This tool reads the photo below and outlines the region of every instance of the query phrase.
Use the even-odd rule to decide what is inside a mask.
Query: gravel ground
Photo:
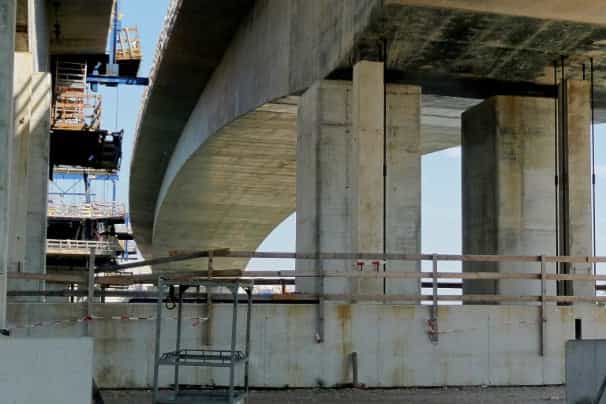
[[[375,403],[394,404],[398,403],[415,404],[449,404],[453,403],[484,404],[565,404],[565,397],[564,388],[560,386],[548,387],[494,387],[411,389],[391,389],[387,390],[371,389],[367,390],[355,389],[333,389],[315,390],[311,389],[291,390],[269,390],[251,391],[249,404],[309,404],[313,403],[336,404],[360,404]],[[147,391],[104,391],[103,396],[106,404],[135,404],[151,403],[151,394]]]

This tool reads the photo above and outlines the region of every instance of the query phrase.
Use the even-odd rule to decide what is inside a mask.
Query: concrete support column
[[[9,272],[23,272],[25,259],[25,239],[28,197],[27,186],[30,120],[31,110],[31,81],[33,66],[31,53],[21,52],[16,52],[14,61],[15,65],[14,86],[13,90],[14,96],[14,132],[12,141],[11,181],[10,186],[9,231]],[[8,282],[13,285],[21,282]]]
[[[559,229],[560,255],[583,256],[592,256],[591,166],[591,151],[590,132],[591,118],[590,85],[589,81],[565,80],[560,84],[559,95],[560,102],[559,109],[560,119],[559,132],[559,178],[560,229]],[[589,281],[564,281],[560,293],[566,295],[591,296],[595,294],[594,282]],[[592,274],[592,264],[561,264],[560,272],[575,274]]]
[[[383,63],[364,61],[360,61],[353,67],[352,118],[352,135],[351,139],[353,164],[351,173],[352,209],[352,248],[353,252],[372,253],[384,253],[384,247],[384,176],[385,136],[384,124],[385,120],[385,92],[383,72]],[[365,279],[358,282],[358,293],[365,294],[383,294],[383,280],[373,279]]]
[[[554,255],[556,242],[555,233],[555,189],[554,184],[555,162],[554,101],[549,99],[502,96],[496,96],[464,112],[462,119],[462,160],[463,254],[532,255]],[[532,281],[485,280],[464,282],[464,294],[540,295],[540,283]],[[463,272],[539,272],[539,264],[517,263],[480,263],[466,262],[463,266]],[[548,294],[555,294],[555,282],[548,282]],[[550,272],[555,272],[555,266],[550,264],[546,269]]]
[[[420,252],[420,91],[418,87],[389,85],[385,96],[382,81],[382,67],[381,63],[359,62],[354,71],[354,82],[326,81],[315,83],[301,98],[298,117],[297,169],[297,253],[335,252],[403,253],[416,254]],[[298,291],[304,293],[324,293],[403,294],[419,294],[418,282],[414,280],[399,280],[365,279],[360,281],[343,278],[326,278],[323,285],[305,275],[316,274],[318,270],[348,272],[359,270],[354,260],[328,260],[315,262],[299,260],[296,265]],[[392,262],[387,270],[420,271],[420,265],[415,263]],[[367,261],[364,271],[374,271],[375,267]],[[387,102],[387,114],[383,111],[385,97]],[[386,119],[388,124],[387,132],[382,129]]]
[[[30,133],[27,184],[27,201],[26,242],[25,271],[35,273],[46,273],[46,249],[47,215],[50,139],[49,134],[50,126],[51,90],[51,73],[41,73],[34,73],[32,77]],[[43,282],[34,282],[28,285],[35,289],[42,287]]]
[[[8,224],[9,206],[9,197],[11,145],[11,138],[13,131],[13,65],[15,44],[16,6],[15,0],[0,0],[0,54],[3,58],[0,67],[0,329],[6,328],[6,305],[8,249],[8,242],[9,228]]]

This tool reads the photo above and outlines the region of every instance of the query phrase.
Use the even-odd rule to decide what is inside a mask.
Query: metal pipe
[[[92,317],[93,315],[94,291],[95,292],[94,288],[95,282],[95,260],[96,252],[95,247],[90,247],[90,253],[88,263],[88,276],[87,299],[87,313],[88,317]]]
[[[233,307],[232,329],[231,332],[231,356],[229,376],[229,402],[230,404],[234,403],[235,393],[234,387],[235,381],[235,362],[236,358],[237,336],[238,300],[237,296],[238,294],[238,287],[236,286],[231,289],[234,298]]]
[[[174,371],[174,385],[175,393],[178,394],[179,390],[179,365],[180,357],[181,341],[182,321],[183,301],[183,297],[184,291],[183,287],[179,286],[178,308],[177,321],[176,347],[176,357]]]
[[[157,284],[158,291],[157,296],[158,296],[156,305],[157,309],[156,318],[156,329],[155,348],[154,371],[153,385],[152,402],[154,404],[156,404],[158,400],[159,386],[159,373],[160,351],[161,336],[162,310],[162,304],[164,296],[164,288],[163,279],[159,276]]]
[[[592,221],[593,255],[597,254],[597,241],[596,234],[597,230],[596,211],[596,182],[595,159],[595,132],[594,101],[594,67],[593,58],[590,58],[590,96],[591,118],[591,153],[592,175],[591,179],[592,185]],[[593,274],[597,274],[597,265],[594,261],[593,266]]]
[[[245,394],[248,395],[249,385],[249,368],[250,360],[251,328],[252,306],[252,295],[253,291],[252,288],[246,288],[247,298],[247,311],[246,334],[246,340],[245,345],[246,359],[245,367],[244,384]]]

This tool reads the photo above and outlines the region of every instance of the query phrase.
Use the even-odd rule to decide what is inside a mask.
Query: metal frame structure
[[[198,399],[202,402],[209,402],[236,404],[241,402],[248,396],[250,346],[253,281],[240,279],[222,280],[209,279],[205,280],[185,281],[169,280],[159,275],[157,283],[158,294],[157,301],[156,328],[155,361],[152,403],[157,404],[172,403],[191,403],[193,398]],[[200,349],[182,348],[181,343],[182,337],[181,333],[182,327],[184,295],[189,288],[197,289],[204,287],[209,295],[213,289],[222,288],[229,290],[233,298],[230,349],[214,349],[206,348]],[[195,367],[216,367],[229,369],[229,386],[222,390],[192,390],[180,391],[179,386],[180,366]],[[167,297],[173,299],[177,307],[177,326],[175,351],[160,353],[162,329],[162,307]],[[238,350],[237,338],[238,322],[238,293],[241,288],[247,293],[247,312],[244,350]],[[172,366],[174,370],[174,376],[173,389],[165,392],[160,392],[159,385],[159,372],[160,366]],[[235,382],[235,376],[236,366],[244,366],[244,383],[242,389],[236,389]],[[211,327],[211,322],[207,320],[207,329]]]

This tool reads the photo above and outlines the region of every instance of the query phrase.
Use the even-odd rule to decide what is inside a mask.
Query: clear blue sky
[[[461,253],[461,202],[460,149],[456,148],[424,156],[422,162],[422,252],[427,253]],[[143,87],[123,86],[117,90],[112,88],[102,88],[104,109],[103,126],[109,129],[115,129],[115,111],[118,104],[118,127],[125,129],[124,153],[118,191],[119,200],[127,203],[128,193],[128,180],[134,133],[143,91]],[[121,9],[123,16],[123,25],[137,25],[141,36],[144,58],[139,75],[147,76],[153,60],[157,38],[162,28],[168,0],[121,0]],[[603,152],[606,148],[606,128],[602,124],[596,129],[597,209],[597,242],[599,255],[606,255],[606,218],[601,214],[606,206],[606,157]],[[295,219],[294,215],[287,219],[270,234],[259,249],[265,251],[295,251]],[[261,262],[255,262],[250,264],[250,268],[268,268]],[[283,270],[292,267],[292,263],[286,263],[281,259],[279,265]],[[458,268],[458,264],[450,263],[450,269],[454,270]],[[446,270],[448,263],[441,263],[441,270]]]

